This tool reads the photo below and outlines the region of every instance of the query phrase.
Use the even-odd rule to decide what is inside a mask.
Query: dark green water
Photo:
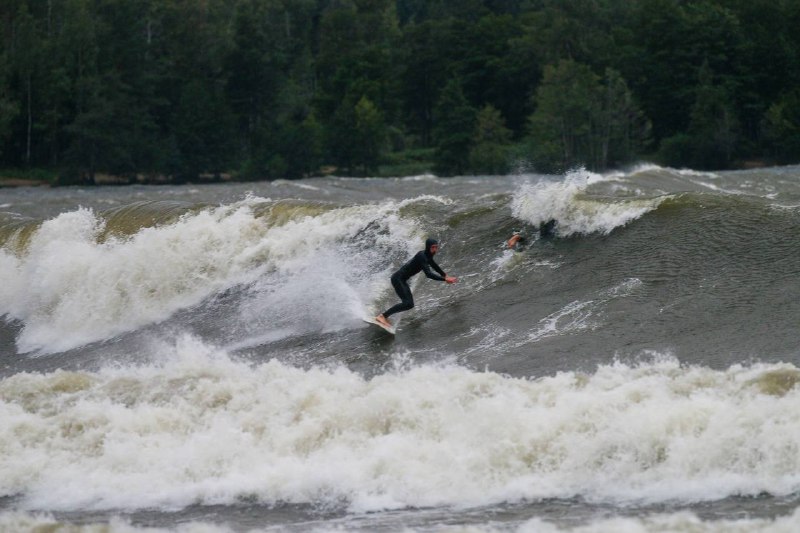
[[[5,315],[0,341],[0,529],[30,528],[48,521],[125,527],[253,529],[436,530],[636,530],[678,531],[777,530],[793,527],[800,480],[800,405],[797,330],[800,260],[800,168],[789,167],[725,173],[702,173],[643,166],[624,173],[595,175],[380,179],[333,178],[256,184],[0,191],[0,312]],[[395,302],[387,277],[417,250],[428,235],[443,241],[438,263],[460,281],[453,286],[415,277],[416,308],[400,316],[396,337],[387,336],[360,321]],[[503,244],[515,228],[529,236],[525,249],[510,252]],[[555,238],[539,239],[536,228],[552,218],[558,221]]]

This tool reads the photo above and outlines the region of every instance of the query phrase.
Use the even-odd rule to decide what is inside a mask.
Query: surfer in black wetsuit
[[[396,271],[391,277],[391,282],[397,294],[401,298],[401,302],[377,316],[375,320],[386,326],[391,327],[388,318],[395,313],[408,310],[414,307],[413,295],[408,284],[408,279],[422,271],[428,278],[440,281],[444,281],[450,284],[457,282],[457,278],[447,275],[434,260],[433,256],[438,252],[439,246],[438,240],[428,238],[425,244],[425,250],[419,252],[410,260]]]

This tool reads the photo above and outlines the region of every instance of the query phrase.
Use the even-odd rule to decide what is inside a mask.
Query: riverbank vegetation
[[[800,159],[800,3],[790,0],[274,0],[5,0],[0,7],[0,168],[49,176],[57,184],[97,183],[100,176],[113,176],[116,182],[178,182],[202,179],[266,179],[334,173],[356,175],[503,173],[520,168],[551,173],[582,165],[597,171],[647,158],[668,166],[723,169],[758,163],[793,163]]]

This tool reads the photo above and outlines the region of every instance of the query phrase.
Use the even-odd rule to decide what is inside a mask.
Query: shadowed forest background
[[[497,174],[520,170],[558,172],[578,166],[601,170],[646,158],[669,166],[718,169],[798,162],[800,151],[800,1],[787,0],[4,0],[0,6],[0,167],[3,175],[40,176],[59,184],[94,183],[99,175],[113,175],[125,182],[176,182],[227,177],[244,180],[295,177],[331,172],[341,175],[404,175],[432,170],[440,174]]]

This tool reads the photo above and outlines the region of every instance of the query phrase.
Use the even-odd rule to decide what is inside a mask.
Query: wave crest
[[[639,198],[602,197],[590,195],[587,191],[589,186],[607,180],[603,176],[583,170],[568,173],[562,181],[542,181],[532,184],[523,185],[511,201],[512,214],[517,218],[535,226],[554,219],[558,222],[558,233],[562,236],[597,233],[607,234],[656,209],[665,197]]]

